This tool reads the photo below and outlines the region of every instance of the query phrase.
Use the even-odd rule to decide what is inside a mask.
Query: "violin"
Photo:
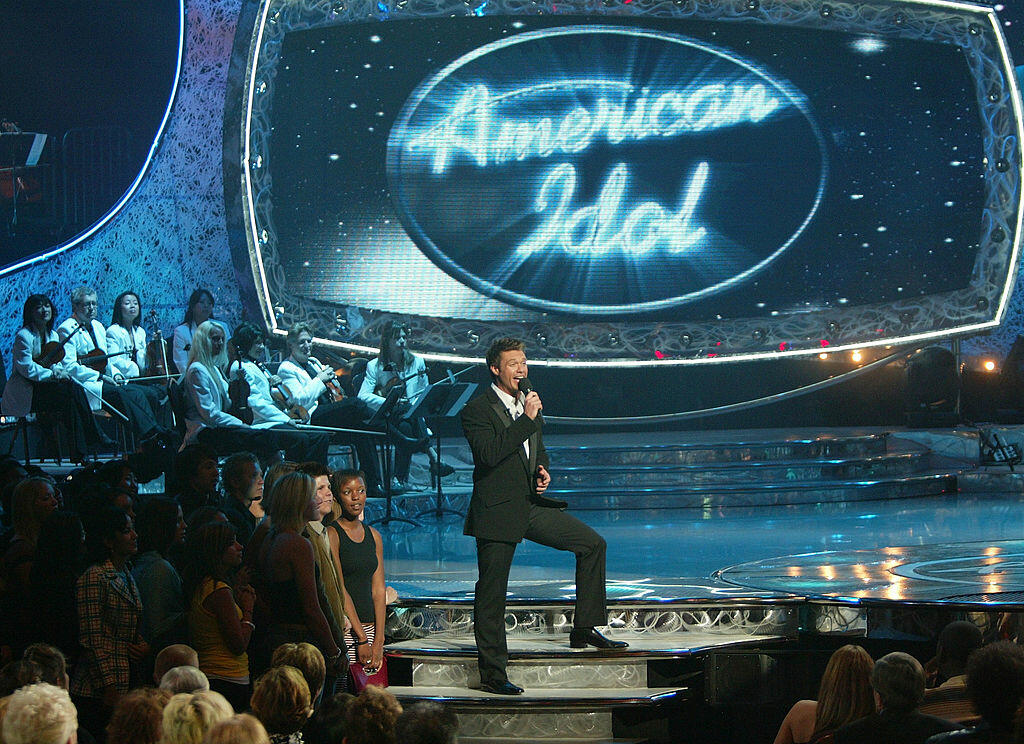
[[[271,374],[263,362],[252,360],[260,370],[267,378],[270,385],[271,396],[276,406],[283,411],[293,420],[303,423],[309,423],[310,415],[307,409],[299,404],[290,402],[291,394],[287,387],[276,376]]]
[[[84,366],[93,369],[101,374],[105,373],[107,366],[107,360],[112,357],[126,355],[132,353],[130,349],[117,352],[104,353],[101,349],[96,348],[86,353],[78,356],[78,362]]]
[[[323,382],[326,388],[325,396],[329,399],[329,402],[337,402],[343,400],[346,396],[341,384],[340,378],[346,376],[351,375],[351,370],[349,366],[352,362],[342,362],[341,367],[333,367],[339,360],[328,355],[324,355],[332,365],[334,376],[330,379]],[[314,377],[320,373],[321,369],[316,369],[311,360],[307,360],[307,367]]]
[[[168,385],[172,376],[177,375],[179,371],[173,361],[172,352],[168,347],[171,342],[163,338],[162,332],[157,324],[155,311],[151,311],[148,316],[154,328],[152,335],[152,340],[146,344],[146,355],[147,367],[142,372],[142,377],[153,377],[164,378]]]
[[[65,345],[72,339],[74,335],[83,329],[83,326],[79,325],[62,341],[51,341],[42,345],[40,353],[32,359],[35,363],[48,369],[63,361],[66,355]]]

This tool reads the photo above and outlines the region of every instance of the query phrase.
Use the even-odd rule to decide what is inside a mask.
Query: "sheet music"
[[[48,135],[44,133],[35,133],[32,145],[25,163],[26,167],[31,167],[37,165],[43,151]]]

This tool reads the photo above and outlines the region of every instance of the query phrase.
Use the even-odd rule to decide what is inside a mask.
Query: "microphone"
[[[525,396],[532,392],[533,388],[532,384],[528,378],[523,378],[518,381],[518,390]],[[537,419],[539,424],[543,425],[543,418],[542,413],[538,412]]]

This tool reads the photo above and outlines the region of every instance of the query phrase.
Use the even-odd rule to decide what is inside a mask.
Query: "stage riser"
[[[576,489],[550,489],[548,495],[568,501],[572,510],[620,510],[691,508],[716,508],[830,503],[913,498],[957,493],[957,475],[948,473],[936,475],[908,476],[899,479],[868,481],[760,483],[752,479],[749,483],[694,485],[653,488],[630,486],[595,487]],[[429,492],[402,496],[394,500],[393,510],[396,515],[411,517],[434,507],[436,496]],[[442,506],[466,514],[470,494],[462,489],[444,492]],[[376,500],[366,503],[366,518],[372,522],[384,515],[384,501]]]
[[[553,474],[552,489],[622,486],[650,487],[672,485],[690,485],[762,482],[799,482],[823,480],[852,480],[907,475],[921,470],[928,465],[928,457],[922,454],[903,454],[893,456],[845,461],[811,462],[753,463],[689,466],[639,466],[558,468]]]
[[[653,648],[672,651],[687,647],[687,638],[697,639],[696,633],[721,638],[745,640],[758,636],[794,636],[798,628],[798,612],[793,606],[729,607],[689,603],[685,606],[629,607],[610,606],[608,617],[609,635],[638,634]],[[470,649],[473,642],[472,606],[450,607],[426,604],[389,609],[387,621],[387,637],[394,641],[424,640],[416,646],[427,655],[435,645],[441,654]],[[572,627],[574,612],[573,605],[537,609],[508,608],[506,614],[506,633],[510,640],[564,638]]]
[[[589,711],[512,712],[505,710],[466,711],[455,709],[459,724],[459,741],[463,743],[468,738],[484,741],[507,740],[511,738],[524,744],[535,741],[552,742],[605,742],[613,736],[613,722],[611,710]]]
[[[645,659],[617,661],[593,659],[586,663],[561,662],[543,659],[535,660],[522,659],[510,664],[507,668],[509,679],[514,683],[529,690],[575,688],[602,689],[629,689],[648,687],[647,664]],[[413,663],[413,687],[479,687],[480,683],[476,660],[447,659]]]

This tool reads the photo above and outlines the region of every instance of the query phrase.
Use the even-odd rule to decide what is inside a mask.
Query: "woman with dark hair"
[[[173,348],[172,353],[174,364],[180,372],[184,372],[189,362],[189,355],[192,335],[201,324],[209,320],[221,327],[227,337],[229,330],[227,325],[220,321],[214,319],[213,309],[215,304],[213,295],[207,290],[203,288],[197,288],[190,295],[184,316],[183,323],[175,328],[173,332]]]
[[[171,644],[187,641],[187,631],[185,626],[182,582],[178,572],[168,559],[173,547],[182,545],[186,532],[186,526],[180,506],[171,499],[156,497],[147,502],[139,511],[137,525],[139,540],[139,553],[132,568],[132,575],[138,587],[142,602],[142,617],[141,632],[156,652]]]
[[[228,582],[230,574],[241,565],[242,547],[237,541],[234,527],[228,523],[213,522],[200,527],[189,534],[186,544],[187,563],[183,573],[183,588],[188,607],[188,622],[192,643],[199,656],[199,668],[209,677],[211,689],[221,693],[238,710],[248,707],[250,689],[249,664],[247,651],[255,626],[251,618],[256,594],[249,585],[240,585],[233,590]]]
[[[389,393],[396,388],[401,391],[397,420],[390,428],[391,438],[395,445],[394,477],[390,487],[393,494],[407,490],[412,455],[418,451],[428,454],[431,474],[438,478],[454,473],[454,468],[440,460],[428,441],[430,433],[422,416],[407,417],[407,413],[427,390],[429,384],[424,360],[407,349],[408,327],[396,321],[387,324],[381,334],[379,355],[367,364],[365,375],[357,396],[375,412],[383,405]]]
[[[267,659],[275,648],[284,643],[313,642],[325,657],[328,675],[336,676],[345,670],[347,661],[333,634],[328,620],[320,604],[314,548],[301,534],[308,521],[320,518],[315,479],[303,473],[295,472],[283,476],[274,486],[270,512],[271,528],[260,546],[259,571],[268,608]]]
[[[106,329],[107,350],[109,353],[130,352],[124,355],[111,357],[111,367],[126,378],[138,378],[147,367],[146,351],[147,337],[145,329],[141,327],[142,308],[140,298],[133,290],[120,293],[114,302],[111,322]]]
[[[103,507],[87,517],[86,548],[90,564],[77,582],[76,600],[81,654],[73,675],[71,688],[83,727],[90,731],[104,731],[116,702],[132,687],[132,662],[138,662],[148,654],[149,648],[139,632],[142,612],[141,597],[126,564],[137,552],[137,536],[130,516],[122,510],[111,507]]]
[[[33,634],[35,638],[57,646],[72,662],[79,657],[79,646],[76,619],[76,584],[85,567],[84,530],[79,516],[69,512],[55,511],[43,522],[36,544],[37,554],[31,570],[30,583]]]
[[[12,355],[12,373],[5,386],[0,404],[0,412],[8,416],[24,416],[32,412],[48,412],[69,429],[74,450],[72,460],[79,461],[99,445],[109,443],[96,426],[84,388],[72,380],[62,362],[53,362],[41,353],[45,344],[59,344],[58,333],[54,331],[55,307],[48,296],[34,293],[26,301],[23,307],[23,326],[16,334]]]
[[[7,642],[20,652],[33,638],[31,618],[32,595],[30,589],[30,574],[37,552],[37,539],[42,525],[47,517],[55,511],[58,505],[53,482],[49,477],[36,476],[24,479],[14,489],[12,501],[12,516],[13,534],[0,561],[0,631]]]

